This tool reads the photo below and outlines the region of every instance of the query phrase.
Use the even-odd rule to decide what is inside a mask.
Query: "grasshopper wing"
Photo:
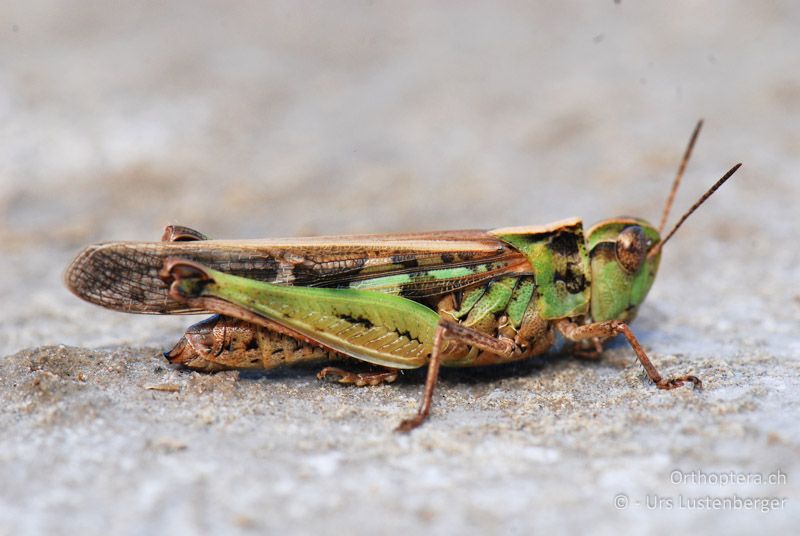
[[[66,286],[78,296],[90,302],[109,308],[126,312],[158,314],[200,313],[205,311],[170,297],[167,285],[158,277],[166,258],[175,257],[195,261],[218,271],[283,286],[350,288],[405,296],[413,299],[444,294],[492,279],[510,271],[530,270],[525,256],[485,231],[455,231],[453,232],[386,235],[372,235],[247,241],[205,240],[170,242],[117,242],[92,245],[80,252],[64,275]]]

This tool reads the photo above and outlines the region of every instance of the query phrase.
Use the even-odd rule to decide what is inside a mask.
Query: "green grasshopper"
[[[623,217],[601,221],[584,233],[581,219],[574,218],[543,226],[408,234],[345,236],[247,241],[217,241],[187,227],[168,226],[161,242],[115,242],[89,246],[76,257],[64,276],[70,291],[87,301],[119,311],[158,314],[217,313],[212,317],[189,328],[179,343],[165,356],[172,362],[202,371],[274,367],[302,362],[359,360],[377,366],[378,371],[354,372],[328,365],[318,377],[361,386],[395,381],[400,370],[428,366],[424,393],[417,414],[399,424],[398,431],[410,431],[427,418],[441,366],[469,367],[509,363],[545,353],[554,344],[556,332],[576,345],[576,353],[599,356],[604,341],[621,334],[627,339],[652,382],[660,389],[673,389],[687,382],[701,388],[701,380],[690,374],[663,379],[629,328],[656,275],[664,245],[691,214],[742,165],[735,165],[684,214],[663,240],[660,236],[702,124],[696,126],[680,164],[658,228],[639,218]]]

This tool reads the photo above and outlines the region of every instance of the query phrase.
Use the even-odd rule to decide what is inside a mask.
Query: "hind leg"
[[[188,227],[177,225],[168,225],[165,229],[162,235],[161,241],[164,242],[200,241],[205,240],[209,240],[209,237],[202,233],[194,229]]]
[[[269,369],[306,362],[311,363],[342,359],[340,354],[326,348],[321,347],[269,328],[226,316],[215,315],[188,328],[183,337],[165,357],[172,363],[183,365],[196,370],[210,371],[232,369]]]
[[[405,433],[409,432],[423,423],[430,412],[434,389],[438,380],[442,354],[444,350],[445,341],[450,340],[469,345],[492,354],[510,359],[522,353],[522,349],[510,340],[493,337],[484,333],[464,326],[460,324],[442,319],[437,325],[422,399],[418,411],[413,417],[403,420],[395,431]]]

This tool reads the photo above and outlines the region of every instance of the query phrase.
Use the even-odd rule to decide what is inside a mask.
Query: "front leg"
[[[664,379],[652,363],[626,323],[616,320],[579,325],[568,319],[561,319],[556,322],[556,327],[566,339],[573,341],[581,341],[594,338],[609,338],[620,334],[624,335],[633,349],[650,379],[655,383],[658,388],[667,390],[682,386],[686,382],[692,382],[696,388],[702,388],[702,383],[695,375],[685,375]]]

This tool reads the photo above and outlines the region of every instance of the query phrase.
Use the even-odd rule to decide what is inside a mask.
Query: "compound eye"
[[[619,263],[625,271],[630,274],[637,272],[641,266],[647,254],[647,241],[643,229],[639,226],[630,226],[623,229],[618,236],[616,242],[616,256]]]

